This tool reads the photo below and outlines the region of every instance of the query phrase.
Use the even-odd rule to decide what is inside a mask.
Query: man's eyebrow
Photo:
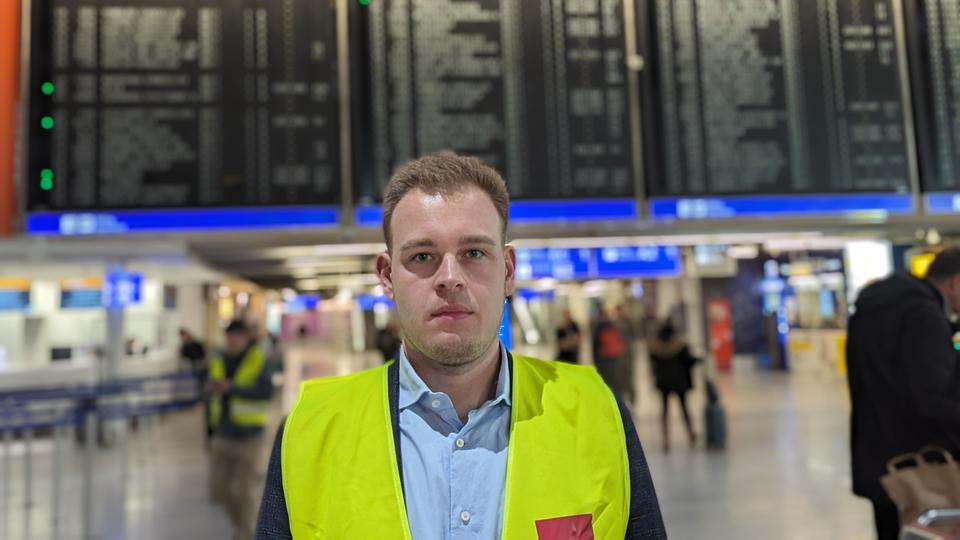
[[[492,246],[496,246],[497,242],[489,236],[483,235],[465,235],[460,238],[459,242],[461,245],[472,244],[480,244]]]
[[[417,239],[411,240],[405,243],[400,247],[400,251],[417,248],[429,247],[433,247],[435,243],[432,239],[428,238],[421,238]]]

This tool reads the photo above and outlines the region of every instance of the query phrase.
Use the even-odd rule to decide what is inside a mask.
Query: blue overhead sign
[[[288,312],[298,312],[315,310],[320,303],[320,299],[319,295],[313,294],[302,294],[285,302]]]
[[[138,233],[231,231],[307,227],[325,227],[339,225],[339,210],[332,207],[274,207],[268,208],[126,210],[106,212],[49,212],[29,213],[26,218],[26,233],[36,235],[59,235],[66,236]]]
[[[567,279],[573,280],[589,278],[592,258],[591,250],[587,248],[535,248],[531,249],[517,249],[517,257],[516,278],[522,280],[546,278]]]
[[[365,311],[371,311],[378,305],[384,306],[388,309],[395,309],[395,303],[386,296],[376,296],[369,294],[364,294],[356,297],[356,300],[359,306]]]
[[[650,203],[650,216],[655,219],[697,220],[702,219],[718,219],[748,217],[801,216],[848,214],[855,213],[881,212],[889,214],[905,214],[914,211],[913,198],[908,194],[825,194],[819,195],[702,197],[690,198],[655,198]]]
[[[940,214],[945,213],[960,213],[960,193],[929,193],[925,195],[925,207],[927,212]]]
[[[682,261],[680,251],[676,246],[631,246],[629,247],[617,247],[599,248],[595,250],[597,254],[597,263],[595,277],[600,278],[677,276],[682,272]]]
[[[111,308],[119,308],[138,304],[142,301],[143,275],[138,273],[122,272],[111,272],[106,274],[103,282],[102,301],[104,307]]]
[[[571,280],[603,278],[676,276],[682,272],[682,259],[680,251],[676,246],[665,246],[647,245],[645,246],[615,246],[603,248],[517,248],[516,278],[522,280],[549,278]]]

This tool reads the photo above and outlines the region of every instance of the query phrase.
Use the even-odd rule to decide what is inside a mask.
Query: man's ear
[[[376,261],[376,271],[380,284],[384,291],[386,296],[391,300],[395,300],[392,279],[392,260],[388,252],[385,252],[378,255]]]
[[[505,296],[509,296],[513,294],[515,290],[516,253],[515,247],[508,244],[504,246],[504,257],[506,270],[505,289]]]

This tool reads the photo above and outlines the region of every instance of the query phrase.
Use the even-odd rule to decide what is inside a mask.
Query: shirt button
[[[469,512],[465,511],[461,512],[460,517],[461,521],[465,524],[469,523],[471,516]]]
[[[435,399],[431,402],[431,406],[434,408],[439,408],[440,406],[440,400],[436,399]]]
[[[455,442],[457,448],[463,448],[465,444],[465,443],[464,439],[460,438],[457,438]]]

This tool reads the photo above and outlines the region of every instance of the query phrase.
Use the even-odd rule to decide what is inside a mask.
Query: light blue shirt
[[[399,362],[399,420],[401,452],[407,514],[414,540],[441,539],[448,540],[501,538],[507,456],[511,409],[511,380],[506,352],[501,345],[501,364],[495,397],[469,413],[466,424],[461,422],[449,396],[431,391],[413,368],[402,347]]]

